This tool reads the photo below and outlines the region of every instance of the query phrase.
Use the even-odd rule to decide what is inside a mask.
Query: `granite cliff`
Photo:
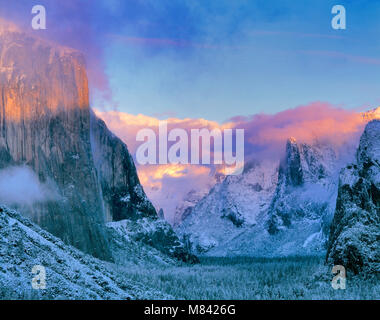
[[[16,29],[1,26],[0,34],[0,176],[5,176],[0,191],[0,202],[18,210],[43,228],[81,250],[102,259],[113,260],[110,244],[113,240],[107,231],[106,223],[129,219],[133,221],[146,217],[153,222],[157,220],[157,214],[151,203],[147,198],[139,181],[135,166],[126,145],[107,128],[104,122],[96,117],[89,106],[89,93],[84,56],[74,50],[57,46],[28,35]],[[160,236],[155,242],[159,248],[171,254],[173,238],[166,239],[159,229]],[[23,183],[28,183],[27,189],[34,190],[33,196],[26,201],[22,187]],[[32,177],[33,183],[14,178],[19,172]],[[176,247],[180,246],[175,238]]]
[[[337,265],[342,265],[355,274],[363,272],[375,273],[380,274],[380,142],[380,121],[374,120],[368,124],[361,138],[356,157],[356,161],[342,169],[340,175],[338,195],[335,214],[331,227],[327,255],[327,261],[332,264]]]

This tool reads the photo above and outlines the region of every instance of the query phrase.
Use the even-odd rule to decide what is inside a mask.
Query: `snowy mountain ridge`
[[[327,257],[327,262],[337,265],[337,264],[344,265],[347,269],[356,274],[362,272],[380,274],[380,142],[380,120],[374,120],[367,125],[361,138],[355,161],[349,164],[341,170],[339,184],[337,203],[335,214],[332,222],[329,239]]]
[[[221,246],[231,241],[238,236],[245,230],[261,222],[269,206],[271,196],[275,190],[277,179],[277,173],[278,163],[274,162],[257,163],[250,164],[243,175],[226,177],[222,182],[214,186],[207,196],[206,196],[196,204],[190,213],[176,230],[181,235],[185,237],[190,237],[190,241],[193,243],[195,252],[200,253],[207,252],[216,247]]]
[[[257,256],[283,256],[301,254],[323,254],[328,236],[328,227],[334,212],[337,193],[338,177],[341,161],[340,156],[333,147],[325,143],[315,141],[311,144],[297,142],[296,138],[289,138],[286,145],[286,156],[280,161],[256,161],[248,165],[244,173],[240,176],[226,177],[223,182],[217,185],[202,199],[192,208],[191,212],[176,229],[180,235],[192,243],[194,252],[205,255],[224,256],[244,255]]]
[[[134,282],[124,276],[119,267],[95,258],[67,245],[61,240],[44,230],[16,212],[1,205],[0,210],[0,296],[4,299],[116,299],[154,299],[159,298],[166,299],[170,297],[155,290]],[[130,265],[138,260],[145,266],[161,263],[173,264],[173,261],[156,260],[166,256],[152,250],[145,250],[146,257],[143,258],[144,247],[137,251],[135,247],[130,253],[129,260]],[[35,265],[42,266],[46,269],[46,289],[40,290],[32,289],[31,282],[34,276],[32,269]]]
[[[279,161],[258,160],[248,164],[242,176],[225,178],[222,182],[218,183],[201,199],[192,201],[183,214],[183,221],[175,225],[176,231],[186,240],[193,244],[192,250],[198,254],[227,256],[232,255],[279,256],[312,254],[323,255],[326,249],[330,226],[335,210],[338,189],[340,169],[353,160],[359,137],[354,135],[352,139],[341,144],[336,144],[333,138],[329,141],[320,141],[316,138],[311,143],[299,142],[293,137],[287,139],[285,157]],[[380,107],[358,115],[363,126],[371,120],[380,118]]]

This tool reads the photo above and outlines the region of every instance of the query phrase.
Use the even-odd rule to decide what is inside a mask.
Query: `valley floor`
[[[266,259],[261,258],[202,258],[200,264],[192,266],[183,266],[152,269],[144,269],[140,268],[123,270],[124,275],[131,280],[147,285],[171,296],[175,299],[225,300],[234,299],[240,300],[253,299],[292,299],[339,299],[380,299],[380,279],[373,277],[367,279],[347,276],[346,290],[334,290],[331,285],[333,275],[330,269],[324,265],[324,257],[301,257]]]

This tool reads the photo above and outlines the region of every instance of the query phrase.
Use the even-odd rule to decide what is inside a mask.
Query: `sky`
[[[353,137],[358,138],[364,126],[359,112],[380,106],[380,1],[366,0],[343,1],[315,0],[138,0],[0,0],[0,17],[12,21],[31,33],[54,42],[80,50],[86,57],[90,89],[91,107],[128,146],[133,156],[138,145],[135,138],[138,130],[149,127],[156,129],[159,120],[168,119],[169,124],[189,130],[193,128],[245,128],[246,159],[279,159],[284,152],[286,139],[293,136],[300,140],[329,139],[341,145]],[[157,208],[163,208],[167,219],[173,219],[175,208],[190,191],[206,189],[214,182],[211,168],[203,166],[166,165],[162,166],[141,166],[137,165],[140,179],[146,192]],[[47,13],[47,30],[31,30],[32,5],[45,5]],[[333,5],[345,5],[347,17],[346,30],[334,30],[331,25]]]
[[[208,0],[69,0],[65,1],[47,0],[20,0],[16,1],[0,0],[0,16],[16,21],[26,28],[30,28],[31,8],[35,3],[45,5],[47,12],[47,30],[33,31],[40,35],[85,52],[89,67],[92,106],[99,109],[116,110],[136,115],[142,114],[163,119],[169,116],[181,118],[202,118],[222,122],[237,115],[245,116],[260,113],[274,113],[316,101],[324,101],[350,110],[380,104],[380,79],[378,75],[380,67],[380,2],[367,0],[344,1],[280,0]],[[345,5],[347,15],[347,30],[334,30],[331,26],[332,15],[331,10],[335,4]]]

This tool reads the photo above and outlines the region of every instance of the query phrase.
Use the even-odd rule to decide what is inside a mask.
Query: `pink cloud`
[[[94,110],[98,117],[102,118],[107,124],[113,132],[121,138],[126,143],[133,154],[141,143],[136,141],[136,135],[139,130],[147,128],[152,129],[158,137],[158,126],[160,119],[154,117],[146,116],[141,114],[137,115],[133,115],[117,111],[106,111]],[[203,119],[190,119],[192,118],[182,119],[172,117],[165,120],[168,122],[168,131],[172,128],[180,128],[185,129],[189,134],[191,129],[206,128],[211,130],[215,128],[223,128],[229,125],[221,125],[216,122]]]
[[[260,114],[247,117],[239,116],[232,118],[224,124],[202,119],[185,119],[171,118],[167,119],[168,129],[175,128],[181,128],[186,130],[207,128],[211,130],[215,128],[223,129],[228,128],[245,129],[245,156],[246,162],[252,159],[268,159],[276,161],[282,157],[285,151],[286,140],[291,137],[295,137],[300,142],[327,141],[335,145],[338,149],[348,141],[358,139],[367,121],[374,117],[380,117],[379,112],[365,118],[360,112],[350,111],[335,107],[329,103],[315,102],[308,105],[301,106],[272,115]],[[213,184],[215,180],[210,176],[212,171],[210,167],[191,165],[170,165],[163,165],[137,166],[141,181],[148,195],[159,209],[163,207],[169,219],[173,218],[175,207],[189,191],[195,188],[201,190]],[[145,128],[152,128],[158,136],[158,118],[141,115],[133,115],[116,111],[109,111],[103,112],[95,109],[96,114],[106,122],[109,128],[127,144],[131,153],[134,154],[140,143],[136,143],[136,135],[139,130]]]
[[[236,128],[241,128],[245,129],[246,139],[246,156],[259,158],[272,157],[279,158],[283,153],[286,140],[290,137],[294,137],[301,142],[311,142],[317,140],[330,142],[338,147],[359,134],[363,129],[365,123],[361,114],[354,111],[350,111],[335,107],[328,103],[319,102],[315,102],[305,106],[301,106],[271,115],[262,114],[249,117],[236,117],[231,120]]]

